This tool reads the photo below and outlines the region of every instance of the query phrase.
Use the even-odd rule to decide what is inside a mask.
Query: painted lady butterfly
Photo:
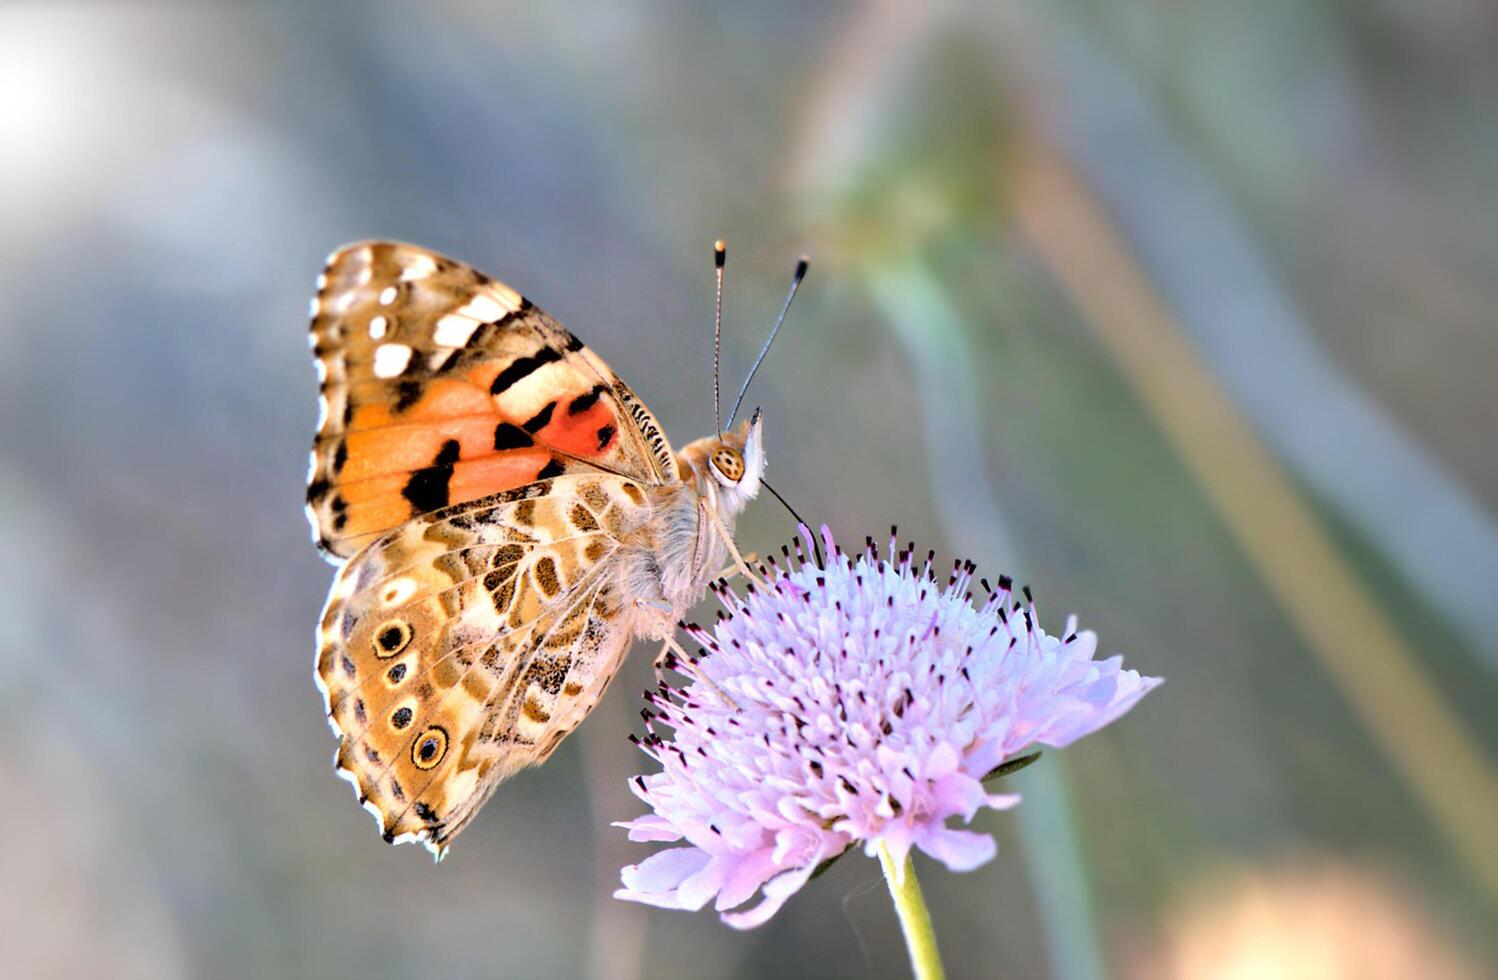
[[[419,840],[438,857],[503,779],[546,758],[599,701],[635,637],[670,641],[678,621],[730,558],[744,568],[731,537],[736,517],[760,488],[764,457],[759,416],[674,453],[651,412],[597,354],[516,291],[461,263],[412,245],[369,241],[331,254],[311,306],[311,343],[320,380],[320,418],[311,461],[306,507],[320,550],[339,564],[319,627],[316,676],[339,747],[334,761],[390,842]],[[718,258],[720,312],[722,248]]]

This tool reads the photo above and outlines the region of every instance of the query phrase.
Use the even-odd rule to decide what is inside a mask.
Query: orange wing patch
[[[349,246],[331,256],[313,304],[312,343],[322,382],[322,418],[313,452],[307,507],[321,547],[334,557],[346,557],[383,532],[421,514],[571,472],[603,469],[647,484],[675,478],[674,460],[657,424],[602,360],[555,321],[510,288],[458,262],[416,247],[391,242]]]

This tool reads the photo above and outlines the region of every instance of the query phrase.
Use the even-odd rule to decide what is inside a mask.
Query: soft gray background
[[[389,849],[328,764],[333,748],[311,680],[312,628],[331,573],[310,547],[300,503],[316,404],[303,318],[322,256],[348,239],[398,236],[458,255],[515,285],[581,335],[650,401],[678,445],[710,430],[711,240],[730,241],[725,386],[737,387],[800,252],[813,254],[813,274],[749,402],[766,406],[771,479],[804,513],[855,542],[898,521],[905,536],[1033,582],[1051,628],[1071,609],[1134,665],[1170,680],[1121,723],[1018,778],[1022,810],[979,820],[1001,843],[997,860],[967,876],[920,863],[951,975],[1159,975],[1181,963],[1229,964],[1243,944],[1270,951],[1364,927],[1435,963],[1491,956],[1494,896],[1383,750],[1405,718],[1358,716],[1184,461],[1040,252],[1016,228],[1025,147],[1047,144],[1076,171],[1219,385],[1335,545],[1351,580],[1382,609],[1490,777],[1497,732],[1498,328],[1498,13],[1478,0],[949,3],[930,8],[887,4],[7,4],[0,8],[0,553],[0,796],[9,825],[0,845],[0,962],[9,976],[902,976],[905,956],[874,863],[850,856],[756,933],[612,901],[619,866],[648,854],[608,824],[640,812],[623,783],[648,762],[627,744],[649,668],[639,656],[595,716],[545,767],[508,784],[438,867],[418,848]],[[776,547],[790,524],[768,498],[741,525],[746,549]],[[1277,913],[1243,919],[1243,892]],[[1470,812],[1491,784],[1454,799]]]

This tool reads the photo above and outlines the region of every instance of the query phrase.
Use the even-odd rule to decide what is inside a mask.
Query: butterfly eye
[[[412,749],[412,761],[419,769],[428,770],[440,763],[445,754],[448,743],[448,737],[446,731],[440,727],[434,726],[426,730],[416,741]]]
[[[726,447],[721,447],[712,454],[711,461],[712,468],[729,484],[736,484],[741,480],[744,474],[744,463],[741,454],[733,449]]]

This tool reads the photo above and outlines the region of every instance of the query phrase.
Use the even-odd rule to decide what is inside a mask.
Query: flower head
[[[901,867],[913,846],[957,871],[972,870],[995,856],[993,837],[947,825],[954,816],[968,823],[982,807],[1009,808],[1019,797],[988,792],[982,780],[1006,760],[1035,743],[1059,748],[1113,721],[1161,681],[1121,668],[1121,656],[1095,662],[1096,637],[1069,620],[1061,639],[1042,632],[1027,589],[1018,603],[1006,577],[978,609],[971,602],[974,566],[960,563],[942,583],[935,578],[931,557],[918,564],[909,550],[878,553],[872,541],[856,559],[840,552],[824,526],[827,562],[809,562],[799,546],[788,570],[775,570],[765,586],[739,596],[722,585],[715,590],[725,609],[712,631],[690,628],[708,656],[673,666],[691,682],[648,694],[647,735],[639,744],[663,768],[631,783],[653,812],[623,824],[635,841],[686,842],[624,869],[617,897],[669,908],[698,909],[712,899],[725,922],[744,929],[764,922],[825,863],[858,842],[871,854],[882,841]],[[675,729],[669,741],[655,732],[658,721]],[[758,894],[763,899],[748,910],[732,912]]]

